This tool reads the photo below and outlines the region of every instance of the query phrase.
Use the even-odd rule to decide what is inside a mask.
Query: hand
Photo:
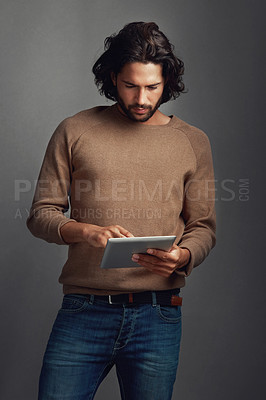
[[[190,257],[190,251],[187,249],[178,247],[177,245],[173,245],[171,249],[167,251],[152,249],[148,249],[147,251],[150,255],[142,254],[133,254],[132,260],[136,262],[150,271],[164,277],[168,277],[175,271],[179,274],[184,276],[186,275],[185,271],[177,271],[181,268],[188,264]]]
[[[84,233],[84,237],[87,242],[91,245],[95,247],[102,247],[102,248],[106,247],[107,242],[109,238],[114,238],[133,237],[133,235],[128,231],[124,228],[118,225],[114,225],[105,227],[101,227],[96,225],[88,225],[87,230],[85,227]]]
[[[124,228],[118,225],[115,225],[104,227],[96,225],[76,222],[71,221],[62,226],[60,230],[63,239],[66,243],[71,244],[69,243],[85,242],[94,247],[99,247],[103,248],[106,246],[108,238],[133,237],[133,234],[132,234]]]

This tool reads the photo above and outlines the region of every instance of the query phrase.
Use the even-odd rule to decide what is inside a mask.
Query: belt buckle
[[[112,301],[111,295],[108,295],[108,300],[109,304],[113,304]]]

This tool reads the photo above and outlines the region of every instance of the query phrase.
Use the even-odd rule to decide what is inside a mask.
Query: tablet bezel
[[[172,235],[170,236],[154,236],[122,238],[110,238],[107,243],[102,259],[100,266],[103,269],[121,268],[125,268],[140,267],[140,265],[135,262],[131,259],[133,254],[146,253],[147,249],[151,248],[169,251],[176,239],[176,236]]]

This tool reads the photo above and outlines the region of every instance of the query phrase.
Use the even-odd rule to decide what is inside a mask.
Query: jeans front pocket
[[[87,299],[85,296],[73,295],[65,295],[63,299],[62,305],[60,310],[58,311],[61,313],[76,313],[81,312],[87,309],[88,305]]]
[[[169,306],[157,305],[157,311],[160,318],[167,322],[172,323],[176,323],[180,321],[181,319],[181,307],[179,306]]]

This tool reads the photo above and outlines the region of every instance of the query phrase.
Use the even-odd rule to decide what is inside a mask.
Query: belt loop
[[[130,293],[128,294],[129,298],[129,303],[133,303],[133,293]]]
[[[157,303],[156,294],[156,292],[151,292],[152,296],[152,306],[155,307],[156,307]]]
[[[94,296],[92,293],[89,297],[89,303],[91,306],[94,302]]]

